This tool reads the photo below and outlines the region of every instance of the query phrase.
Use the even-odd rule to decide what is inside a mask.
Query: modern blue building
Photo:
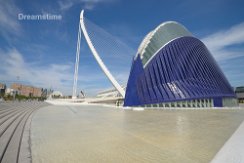
[[[236,98],[233,90],[227,79],[205,45],[200,40],[196,38],[184,27],[178,23],[170,21],[162,24],[148,34],[143,40],[136,55],[133,60],[129,78],[128,80],[124,102],[124,106],[137,106],[160,107],[219,107],[236,105]]]

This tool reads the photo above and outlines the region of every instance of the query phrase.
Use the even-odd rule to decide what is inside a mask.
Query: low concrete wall
[[[244,163],[244,126],[244,122],[242,122],[242,123],[239,127],[230,138],[219,151],[211,162],[212,163]]]

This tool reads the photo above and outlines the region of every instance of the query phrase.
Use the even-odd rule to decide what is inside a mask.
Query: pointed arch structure
[[[86,41],[94,57],[101,68],[112,84],[117,90],[121,95],[124,99],[125,95],[125,92],[123,88],[121,86],[115,79],[103,62],[93,44],[86,29],[86,27],[84,21],[84,10],[82,10],[80,14],[79,30],[78,35],[77,48],[76,57],[75,70],[74,77],[73,94],[72,98],[75,99],[77,91],[76,93],[78,75],[79,59],[80,51],[80,47],[81,31],[82,31]]]

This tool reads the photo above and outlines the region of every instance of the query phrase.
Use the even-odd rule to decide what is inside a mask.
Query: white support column
[[[79,63],[80,47],[81,31],[81,22],[79,22],[79,28],[78,35],[77,46],[76,57],[75,68],[74,77],[73,90],[72,99],[76,99],[77,97],[77,87],[78,73]]]
[[[82,30],[89,47],[93,55],[101,68],[105,74],[109,79],[113,85],[118,91],[122,96],[124,99],[125,95],[125,91],[124,90],[115,79],[109,71],[99,56],[99,55],[96,50],[92,43],[85,27],[84,20],[84,10],[82,10],[80,14],[80,22],[81,28]]]

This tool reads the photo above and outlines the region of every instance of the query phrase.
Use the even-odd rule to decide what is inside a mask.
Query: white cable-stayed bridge
[[[111,73],[103,61],[100,54],[107,55],[115,55],[119,58],[128,57],[131,59],[135,51],[117,38],[106,31],[88,19],[84,17],[84,10],[82,10],[80,14],[79,28],[78,32],[78,36],[76,54],[76,58],[74,75],[73,92],[72,98],[76,100],[77,94],[77,90],[78,74],[80,58],[81,44],[81,38],[84,37],[88,46],[97,62],[100,67],[109,80],[122,97],[124,98],[125,94],[125,92],[120,83],[115,78]]]

